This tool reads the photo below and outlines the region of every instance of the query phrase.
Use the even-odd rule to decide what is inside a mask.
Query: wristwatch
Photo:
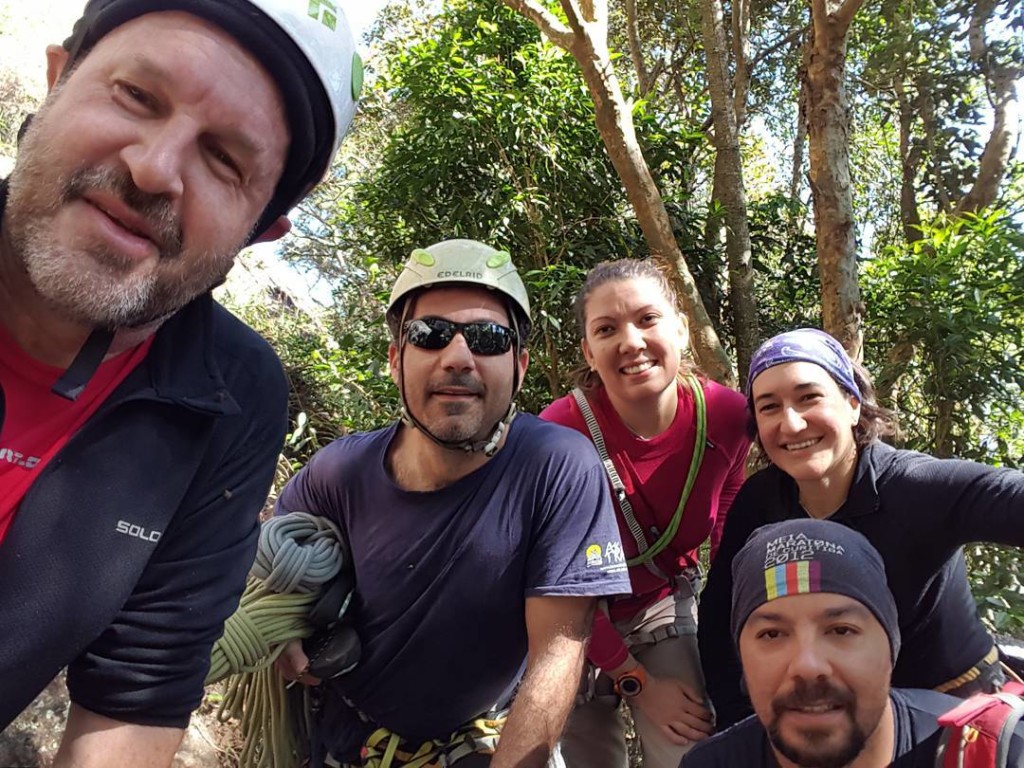
[[[638,666],[622,674],[615,680],[614,689],[618,695],[628,699],[636,696],[640,694],[646,684],[647,678],[645,670],[643,666]]]

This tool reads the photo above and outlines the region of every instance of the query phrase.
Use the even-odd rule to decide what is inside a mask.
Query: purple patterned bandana
[[[817,329],[803,328],[779,334],[766,341],[758,348],[751,360],[746,386],[746,394],[749,402],[752,396],[752,386],[755,379],[766,370],[777,365],[794,362],[807,362],[815,364],[822,368],[843,388],[862,402],[862,395],[855,381],[852,362],[843,347],[830,335]]]

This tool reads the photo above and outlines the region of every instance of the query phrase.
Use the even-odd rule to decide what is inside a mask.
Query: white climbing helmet
[[[318,76],[330,102],[334,121],[334,140],[330,158],[336,153],[355,115],[357,102],[363,81],[363,63],[357,51],[351,29],[339,0],[247,0],[279,25],[303,53]]]

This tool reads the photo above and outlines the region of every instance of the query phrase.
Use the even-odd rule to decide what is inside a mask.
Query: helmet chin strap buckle
[[[407,426],[418,430],[438,445],[449,450],[470,453],[482,452],[488,458],[493,457],[497,452],[503,436],[517,414],[515,403],[511,403],[504,417],[495,425],[493,433],[488,440],[472,441],[467,440],[459,441],[449,441],[439,438],[417,419],[410,414],[403,403],[400,415],[402,423]]]

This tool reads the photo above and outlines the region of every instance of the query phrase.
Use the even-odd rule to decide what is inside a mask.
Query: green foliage
[[[397,393],[388,373],[387,353],[388,337],[383,321],[383,303],[379,292],[386,291],[393,279],[393,273],[370,264],[365,270],[351,271],[346,282],[346,309],[337,315],[327,313],[314,317],[286,305],[266,305],[255,303],[236,309],[243,318],[272,344],[281,359],[290,383],[289,411],[292,425],[283,454],[286,467],[283,479],[302,466],[316,451],[345,432],[375,429],[391,421],[398,413]]]
[[[999,634],[1011,635],[1018,638],[1024,636],[1024,586],[1019,575],[1024,571],[1024,559],[1018,549],[991,545],[974,545],[965,548],[972,590],[982,619],[991,630]]]
[[[897,407],[909,446],[943,455],[955,455],[997,465],[1021,467],[1024,463],[1024,371],[1020,366],[1024,329],[1024,236],[1019,223],[999,212],[951,221],[942,218],[922,228],[923,238],[911,246],[893,246],[864,268],[864,293],[868,311],[868,353],[884,361],[886,351],[902,347],[914,350],[911,358],[882,366],[882,381],[891,382],[891,405]],[[1024,566],[1018,550],[976,544],[967,550],[973,591],[983,618],[994,631],[1020,634],[1024,629],[1024,593],[1019,578]]]
[[[1019,363],[1024,328],[1024,234],[1018,224],[999,212],[953,220],[939,219],[922,227],[923,238],[911,245],[891,246],[877,259],[864,265],[864,297],[869,311],[870,348],[885,351],[903,343],[916,351],[904,371],[885,371],[885,379],[903,378],[913,382],[893,404],[898,408],[911,445],[978,460],[1005,460],[1009,442],[986,429],[996,405],[1015,402],[1019,410],[1024,373]]]
[[[814,237],[799,228],[798,224],[806,215],[799,202],[779,194],[751,203],[750,208],[750,231],[758,302],[759,324],[763,338],[798,327],[821,327],[821,316],[819,277]]]
[[[14,71],[0,66],[0,155],[14,156],[16,148],[17,133],[26,115],[35,110],[38,105],[36,100],[29,95],[22,81]]]
[[[379,160],[308,222],[310,235],[322,239],[333,226],[336,240],[355,259],[375,258],[397,266],[413,248],[454,237],[469,237],[510,249],[521,271],[537,281],[538,310],[531,371],[525,386],[524,402],[540,405],[559,392],[576,353],[568,301],[578,271],[604,259],[646,255],[645,244],[594,123],[593,104],[572,57],[543,40],[530,22],[498,3],[452,2],[417,35],[403,27],[404,45],[389,57],[369,95],[370,108],[401,115],[378,150]],[[652,171],[667,190],[684,190],[691,182],[689,157],[704,140],[638,101],[633,116]],[[543,297],[548,288],[554,288],[558,301]]]

